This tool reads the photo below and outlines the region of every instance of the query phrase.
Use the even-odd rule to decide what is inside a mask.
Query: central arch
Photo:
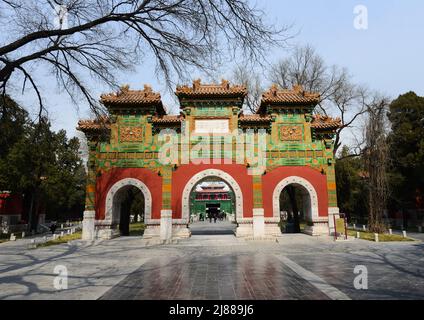
[[[137,179],[131,178],[127,178],[119,181],[114,184],[109,190],[106,197],[105,212],[105,219],[103,223],[114,225],[119,224],[120,215],[119,214],[119,203],[116,198],[118,192],[122,189],[129,186],[133,186],[138,188],[142,193],[144,197],[144,201],[145,207],[144,209],[145,223],[149,223],[151,219],[152,199],[151,193],[147,186],[144,183]]]
[[[207,169],[196,174],[188,181],[184,188],[182,196],[182,219],[185,223],[189,224],[190,214],[190,207],[189,203],[190,199],[190,194],[193,189],[198,183],[206,178],[211,177],[217,177],[221,179],[229,185],[232,189],[234,193],[235,197],[235,209],[236,221],[242,220],[243,216],[243,195],[240,187],[236,180],[232,176],[225,172],[221,170],[217,169]]]
[[[307,211],[307,217],[311,222],[319,217],[318,202],[318,196],[316,191],[313,185],[307,180],[301,177],[297,176],[290,176],[280,181],[275,188],[273,192],[272,203],[273,201],[273,217],[279,219],[280,217],[280,195],[284,188],[290,185],[299,186],[307,192],[308,196],[307,198],[308,202],[304,204]]]

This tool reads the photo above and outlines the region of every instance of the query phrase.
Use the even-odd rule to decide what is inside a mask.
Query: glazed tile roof
[[[258,111],[262,112],[266,104],[283,105],[317,105],[320,101],[320,94],[316,93],[307,92],[303,90],[302,86],[298,85],[294,86],[293,89],[280,89],[274,84],[271,88],[262,95],[261,105]]]
[[[194,81],[192,86],[182,85],[184,86],[177,86],[176,91],[176,95],[180,98],[202,98],[209,97],[232,98],[244,98],[247,94],[247,90],[245,86],[239,85],[235,85],[231,86],[228,80],[224,80],[219,84],[202,84],[200,79]]]
[[[93,132],[106,130],[110,129],[110,122],[108,118],[106,117],[101,117],[101,118],[93,120],[79,120],[77,130],[84,132]]]
[[[247,115],[241,114],[239,118],[239,122],[251,123],[266,122],[270,122],[272,118],[268,115],[255,114]]]
[[[311,127],[315,129],[319,129],[323,130],[327,129],[334,130],[340,128],[341,124],[341,119],[339,118],[332,118],[328,116],[318,115],[314,115],[311,123]]]
[[[130,90],[128,85],[121,87],[119,91],[115,93],[103,94],[101,96],[101,101],[106,104],[119,103],[123,103],[152,104],[156,104],[161,103],[161,97],[159,93],[153,92],[152,88],[148,85],[144,85],[144,90]]]
[[[156,106],[159,113],[164,114],[166,113],[163,107],[160,94],[153,91],[149,85],[144,85],[144,90],[130,90],[129,86],[127,85],[121,87],[119,91],[115,93],[103,94],[102,93],[100,102],[107,106],[117,106],[117,107],[130,105],[135,107],[144,106]]]
[[[163,115],[165,116],[157,117],[153,117],[152,122],[156,124],[173,124],[180,123],[185,119],[180,115]]]

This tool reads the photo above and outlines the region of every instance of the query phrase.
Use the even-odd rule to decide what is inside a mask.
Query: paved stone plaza
[[[193,227],[194,234],[192,238],[168,245],[153,245],[142,239],[133,237],[87,243],[79,240],[69,244],[37,249],[28,249],[29,240],[24,240],[0,244],[0,299],[424,299],[424,245],[421,241],[398,243],[376,243],[359,240],[335,243],[332,239],[324,237],[316,238],[304,235],[283,235],[277,242],[240,240],[227,233],[233,227],[224,221],[216,224],[201,223]],[[368,267],[368,290],[355,290],[353,283],[356,276],[353,271],[358,264]],[[54,288],[55,268],[60,264],[68,269],[68,289],[59,291]]]

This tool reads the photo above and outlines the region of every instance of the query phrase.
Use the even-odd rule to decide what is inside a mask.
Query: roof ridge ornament
[[[120,88],[119,93],[118,91],[117,96],[119,96],[125,93],[128,93],[130,89],[130,88],[129,84],[124,84],[126,85],[122,85]]]
[[[151,85],[147,84],[144,84],[144,88],[143,93],[144,91],[144,96],[147,97],[151,94],[153,93],[153,91]]]
[[[229,90],[230,88],[230,82],[228,80],[222,79],[221,81],[221,85],[224,89]]]
[[[273,96],[277,96],[278,89],[278,85],[274,83],[273,83],[270,89],[270,93],[271,92]]]
[[[193,81],[193,90],[196,91],[201,85],[201,80],[200,78]]]
[[[301,84],[297,84],[293,86],[293,91],[298,94],[300,94],[304,96],[305,96],[305,92],[302,85]]]

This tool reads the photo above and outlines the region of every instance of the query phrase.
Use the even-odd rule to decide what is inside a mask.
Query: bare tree
[[[320,57],[311,46],[307,45],[308,46],[299,46],[295,47],[293,53],[289,56],[283,59],[271,66],[270,75],[271,80],[282,88],[289,89],[294,85],[302,85],[305,90],[310,91],[319,92],[322,96],[322,100],[325,101],[331,94],[336,83],[336,81],[343,78],[346,74],[329,74],[329,70],[321,56]]]
[[[117,85],[115,77],[117,71],[129,70],[143,59],[151,59],[155,61],[157,76],[165,80],[170,85],[173,74],[182,77],[187,76],[191,67],[199,68],[206,72],[212,69],[222,56],[242,57],[251,61],[264,61],[266,49],[285,41],[286,28],[277,29],[265,23],[264,12],[251,5],[245,0],[0,0],[0,19],[2,35],[0,39],[0,92],[4,97],[11,81],[14,85],[19,82],[23,90],[28,84],[35,92],[41,108],[43,104],[43,96],[32,67],[49,68],[56,78],[59,87],[64,89],[73,100],[76,93],[81,94],[87,101],[94,112],[99,112],[99,106],[96,98],[92,96],[87,76],[89,75],[112,87]]]
[[[263,84],[262,80],[259,74],[253,70],[248,70],[246,66],[237,65],[233,72],[232,79],[235,83],[242,84],[247,87],[248,94],[244,101],[244,110],[250,113],[256,113],[261,101],[262,94],[264,90],[262,86]]]
[[[301,46],[295,48],[293,54],[286,58],[271,66],[270,73],[270,80],[278,85],[282,88],[288,89],[299,84],[307,91],[316,92],[320,93],[321,99],[316,112],[341,118],[341,126],[336,132],[334,154],[336,155],[341,145],[341,134],[348,128],[352,128],[359,117],[366,113],[364,102],[368,94],[366,89],[352,83],[351,77],[346,69],[335,66],[327,66],[322,57],[318,55],[314,49],[310,46]]]
[[[374,95],[371,101],[367,104],[368,117],[365,129],[365,145],[364,154],[365,166],[369,176],[368,184],[369,192],[369,228],[371,232],[381,233],[386,231],[386,226],[383,220],[383,213],[386,209],[386,205],[388,196],[388,178],[387,174],[388,168],[389,150],[387,140],[388,125],[386,117],[390,101],[388,98],[377,95]]]

